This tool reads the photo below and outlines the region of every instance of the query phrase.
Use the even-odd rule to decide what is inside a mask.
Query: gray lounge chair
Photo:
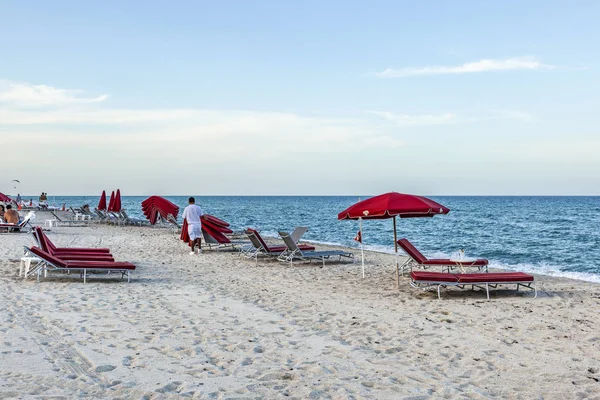
[[[54,211],[50,211],[50,212],[55,218],[57,222],[57,225],[70,226],[84,226],[88,225],[89,221],[87,220],[71,220],[61,219]]]
[[[293,259],[307,261],[318,260],[322,261],[324,267],[325,265],[325,260],[338,255],[340,262],[343,257],[351,259],[354,263],[354,254],[350,252],[338,250],[318,251],[302,251],[298,246],[296,242],[292,239],[291,235],[285,232],[278,232],[287,247],[287,251],[281,254],[278,259],[283,262],[290,262],[290,265],[293,265]]]

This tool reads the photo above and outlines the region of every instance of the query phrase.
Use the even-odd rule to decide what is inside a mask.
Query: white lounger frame
[[[517,291],[521,286],[530,289],[534,291],[534,298],[537,298],[537,287],[535,281],[526,281],[518,282],[520,281],[502,282],[488,282],[470,283],[450,282],[428,281],[420,280],[418,282],[411,278],[410,286],[426,290],[429,288],[437,286],[438,299],[441,299],[441,286],[447,287],[451,286],[463,289],[470,285],[473,289],[477,287],[486,291],[488,302],[490,299],[489,288],[495,288],[499,285],[510,285],[514,284],[517,285]]]

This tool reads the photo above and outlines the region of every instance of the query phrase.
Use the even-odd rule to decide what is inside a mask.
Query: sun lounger
[[[86,248],[64,247],[60,248],[55,246],[55,245],[45,233],[41,227],[35,227],[34,231],[36,235],[36,240],[41,246],[41,241],[43,240],[49,249],[53,249],[51,250],[58,253],[65,252],[70,252],[93,253],[110,253],[110,249],[106,248]]]
[[[257,230],[251,228],[247,228],[245,232],[252,244],[252,247],[242,254],[248,258],[253,258],[257,259],[258,255],[262,255],[278,257],[282,253],[288,250],[287,246],[275,245],[269,245],[262,237]],[[299,249],[309,251],[315,249],[315,247],[310,245],[299,245]]]
[[[462,289],[470,285],[473,289],[477,287],[485,290],[487,295],[487,299],[490,300],[489,287],[495,288],[499,285],[517,285],[517,290],[522,287],[534,290],[534,298],[537,298],[537,290],[533,276],[520,272],[496,273],[455,274],[424,271],[411,271],[411,286],[418,288],[437,287],[438,298],[441,299],[441,287],[455,286]]]
[[[287,251],[280,254],[278,259],[283,262],[290,262],[290,265],[293,265],[293,261],[294,259],[307,261],[318,260],[322,261],[324,267],[325,265],[325,260],[338,255],[340,260],[344,257],[352,259],[354,262],[354,254],[350,252],[337,250],[323,251],[304,251],[296,244],[288,233],[284,232],[278,232],[287,247]]]
[[[14,224],[0,223],[0,232],[9,233],[15,232],[24,233],[28,233],[32,227],[30,222],[33,215],[29,212],[22,221],[18,224]]]
[[[405,267],[409,267],[412,272],[412,267],[421,267],[425,269],[429,267],[441,267],[442,272],[446,271],[450,272],[453,268],[476,267],[479,271],[483,270],[488,271],[488,260],[482,259],[460,261],[456,261],[448,259],[428,259],[421,253],[405,238],[404,238],[397,241],[398,245],[407,253],[409,257],[400,267],[403,276]]]
[[[80,226],[87,225],[89,221],[85,220],[71,220],[61,219],[54,211],[50,211],[50,212],[54,217],[56,220],[57,225],[68,226]]]
[[[121,273],[121,278],[127,275],[127,281],[130,282],[130,272],[136,268],[134,264],[127,262],[105,262],[83,261],[68,261],[50,254],[37,247],[25,248],[25,253],[41,259],[41,265],[37,267],[37,279],[40,280],[41,273],[44,272],[45,277],[48,271],[76,271],[80,272],[85,284],[87,280],[87,273],[90,271],[97,271],[111,273],[116,272]]]
[[[114,261],[112,254],[104,249],[68,248],[57,249],[53,244],[51,248],[50,246],[51,242],[39,227],[33,230],[33,235],[40,249],[52,255],[68,261],[76,260],[81,261]]]

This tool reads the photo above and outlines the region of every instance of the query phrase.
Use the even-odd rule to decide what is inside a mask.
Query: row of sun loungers
[[[410,268],[410,286],[417,288],[436,288],[440,299],[442,287],[471,288],[480,288],[486,291],[487,299],[491,298],[488,291],[501,285],[516,285],[516,289],[525,288],[534,290],[534,298],[538,296],[534,276],[520,272],[510,272],[492,273],[488,272],[488,260],[482,259],[470,260],[428,259],[406,239],[400,239],[397,243],[407,253],[408,258],[401,268]],[[122,278],[126,276],[129,283],[131,270],[135,270],[135,265],[128,262],[116,262],[109,248],[60,248],[53,244],[41,227],[34,227],[33,233],[37,246],[25,247],[26,254],[42,260],[28,274],[37,273],[38,282],[41,275],[47,276],[48,271],[80,272],[85,284],[89,272],[120,273]],[[345,258],[354,262],[354,253],[341,250],[318,251],[311,244],[299,244],[300,239],[307,230],[307,227],[298,227],[291,234],[280,230],[279,235],[284,244],[276,245],[268,243],[257,230],[249,228],[245,232],[249,241],[232,241],[224,235],[215,235],[219,240],[209,234],[204,235],[208,245],[215,245],[219,247],[225,244],[233,248],[237,246],[244,257],[254,259],[258,262],[258,258],[263,256],[293,265],[293,261],[319,261],[325,266],[325,261],[336,258],[340,261]],[[463,267],[477,268],[478,273],[453,273],[453,269],[459,268],[462,272]],[[441,272],[427,270],[433,267],[441,267]],[[219,224],[221,220],[216,219],[214,224]],[[232,232],[229,228],[226,232]]]

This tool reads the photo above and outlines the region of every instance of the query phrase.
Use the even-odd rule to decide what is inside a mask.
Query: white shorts
[[[201,228],[201,224],[189,224],[188,227],[188,234],[190,238],[192,241],[198,238],[201,238],[202,236]]]

